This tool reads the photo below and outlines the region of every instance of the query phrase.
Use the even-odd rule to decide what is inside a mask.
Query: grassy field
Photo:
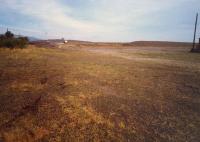
[[[71,48],[39,48],[31,45],[26,49],[0,49],[0,141],[7,142],[81,142],[161,142],[200,142],[200,55],[177,50],[176,52],[151,50],[135,50],[130,47],[127,49]]]

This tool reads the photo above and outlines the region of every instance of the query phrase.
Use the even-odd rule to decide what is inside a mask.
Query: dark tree
[[[14,34],[12,32],[8,31],[5,33],[6,38],[13,38],[14,36]]]

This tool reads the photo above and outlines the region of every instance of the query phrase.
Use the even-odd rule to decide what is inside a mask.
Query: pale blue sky
[[[4,32],[7,27],[18,34],[32,35],[36,37],[51,38],[58,38],[63,37],[67,39],[87,40],[94,41],[126,41],[145,40],[192,41],[195,16],[196,12],[200,12],[200,0],[36,0],[32,1],[24,0],[0,0],[0,32]],[[197,33],[200,38],[200,24],[198,24],[199,27]]]

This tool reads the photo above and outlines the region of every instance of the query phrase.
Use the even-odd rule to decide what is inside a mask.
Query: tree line
[[[28,42],[28,38],[26,37],[15,37],[15,36],[12,32],[7,30],[8,31],[4,34],[1,34],[0,37],[0,47],[11,48],[25,48],[27,46]]]

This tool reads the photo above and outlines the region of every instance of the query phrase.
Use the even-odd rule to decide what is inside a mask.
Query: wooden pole
[[[193,45],[192,51],[194,51],[195,47],[196,34],[197,25],[198,17],[198,12],[196,15],[195,27],[194,32]]]

